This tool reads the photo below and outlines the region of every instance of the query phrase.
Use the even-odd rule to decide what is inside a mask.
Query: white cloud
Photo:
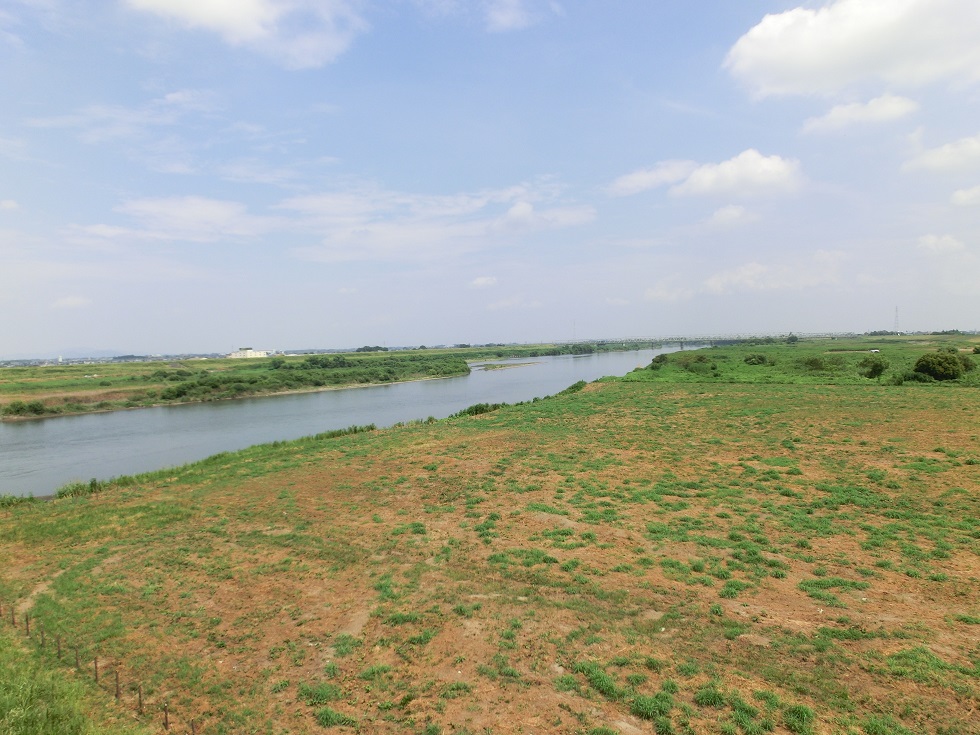
[[[5,211],[11,211],[19,209],[19,205],[15,200],[9,199],[0,200],[0,210]]]
[[[532,309],[541,307],[541,302],[537,300],[526,301],[522,296],[515,296],[510,298],[502,300],[490,304],[486,307],[492,311],[500,310],[519,309]]]
[[[918,103],[905,97],[886,94],[864,103],[854,103],[835,106],[823,116],[808,119],[803,126],[803,133],[835,132],[856,124],[879,123],[900,119],[920,109]]]
[[[58,299],[51,304],[51,308],[56,309],[76,309],[83,308],[90,305],[92,303],[90,299],[86,297],[72,296],[66,296]]]
[[[593,208],[586,206],[555,208],[538,210],[529,201],[518,201],[507,212],[493,223],[493,230],[508,231],[526,231],[567,227],[588,223],[595,218],[595,212]]]
[[[126,201],[114,210],[137,221],[136,227],[101,224],[74,226],[69,230],[72,241],[93,245],[107,241],[144,240],[158,240],[200,242],[213,242],[257,237],[282,226],[282,222],[270,217],[258,217],[250,214],[242,203],[193,196],[148,198]]]
[[[558,194],[555,187],[546,181],[534,185],[526,184],[496,190],[440,196],[423,195],[366,188],[287,199],[279,205],[280,209],[295,213],[295,225],[320,237],[321,245],[304,247],[295,251],[300,258],[327,262],[361,260],[403,260],[427,259],[483,249],[502,241],[513,242],[514,235],[581,225],[595,218],[594,208],[586,206],[549,206]]]
[[[524,0],[486,0],[486,20],[488,30],[496,32],[516,30],[520,30],[531,25],[533,21],[533,17]]]
[[[796,290],[837,283],[840,279],[840,265],[846,258],[844,253],[833,251],[817,251],[811,259],[794,263],[770,264],[751,262],[711,275],[701,284],[704,291],[714,294],[725,294],[744,291]]]
[[[245,47],[267,56],[288,69],[298,69],[319,67],[333,61],[348,49],[356,36],[366,30],[367,23],[356,10],[356,3],[346,0],[124,0],[130,7],[178,22],[189,28],[216,32],[228,45]]]
[[[470,286],[474,288],[479,288],[479,289],[491,287],[497,284],[497,278],[492,276],[480,276],[471,281]]]
[[[919,238],[918,243],[918,247],[927,252],[938,254],[956,253],[965,250],[965,246],[963,242],[953,236],[947,235],[938,235],[930,234]]]
[[[696,162],[683,160],[667,160],[659,163],[652,168],[638,170],[615,179],[607,188],[608,193],[613,196],[628,196],[667,184],[671,184],[681,181],[689,176],[697,167]]]
[[[682,195],[721,195],[750,196],[759,194],[788,192],[798,189],[802,183],[802,175],[799,162],[792,159],[785,159],[777,155],[764,156],[755,149],[748,149],[732,159],[716,164],[705,164],[698,167],[683,181],[672,188],[671,193]]]
[[[80,137],[84,142],[99,143],[122,138],[141,137],[148,129],[178,125],[188,113],[212,110],[211,94],[203,91],[181,90],[153,100],[139,107],[128,107],[116,105],[89,105],[69,115],[28,120],[28,125],[39,128],[75,128],[80,130]]]
[[[923,169],[937,171],[950,171],[975,167],[980,161],[980,133],[978,135],[964,138],[933,149],[926,149],[904,164],[903,169],[908,170],[918,170]]]
[[[870,82],[895,86],[917,86],[944,80],[973,82],[980,79],[980,4],[973,0],[832,0],[815,9],[800,7],[766,16],[735,43],[727,57],[724,65],[758,95],[787,94],[831,94]]]
[[[707,225],[719,228],[726,228],[749,223],[758,220],[758,215],[748,210],[744,206],[738,205],[728,205],[715,211],[709,219]]]
[[[696,294],[696,290],[686,285],[680,283],[675,279],[664,279],[659,281],[644,291],[644,299],[650,301],[664,302],[671,303],[690,299]]]
[[[952,197],[952,203],[959,206],[975,206],[980,205],[980,185],[969,189],[957,190]]]

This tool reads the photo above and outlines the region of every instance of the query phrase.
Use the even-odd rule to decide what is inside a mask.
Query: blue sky
[[[980,7],[974,0],[719,0],[658,2],[522,0],[0,0],[0,357],[57,355],[78,350],[153,353],[228,351],[242,344],[264,349],[548,340],[688,334],[773,333],[891,329],[919,330],[980,328]]]

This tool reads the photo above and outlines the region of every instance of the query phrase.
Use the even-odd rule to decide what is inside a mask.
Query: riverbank
[[[980,405],[972,387],[851,380],[848,372],[812,384],[802,353],[787,347],[756,350],[771,362],[750,366],[741,350],[713,350],[701,380],[692,353],[671,354],[658,368],[586,385],[575,392],[481,414],[341,436],[268,444],[142,477],[91,496],[0,510],[0,604],[29,605],[39,662],[57,668],[49,643],[55,634],[79,647],[82,663],[112,661],[124,682],[143,682],[144,710],[156,716],[167,701],[173,729],[234,730],[244,721],[257,730],[321,733],[323,721],[349,723],[371,733],[575,731],[741,732],[970,733],[980,693],[975,631],[980,619],[975,580],[980,564],[980,500],[974,492]],[[800,382],[735,381],[737,369],[767,370],[774,376],[800,373]],[[135,690],[125,690],[118,707],[135,712]],[[49,636],[47,654],[40,653],[39,624]]]
[[[511,358],[601,353],[612,351],[632,351],[649,347],[649,342],[625,342],[613,344],[539,345],[407,350],[395,352],[339,353],[243,360],[189,360],[170,363],[138,362],[0,369],[0,422],[213,401],[222,399],[281,395],[325,389],[394,384],[407,381],[467,375],[470,363]]]

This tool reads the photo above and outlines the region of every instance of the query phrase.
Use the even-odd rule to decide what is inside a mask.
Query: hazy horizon
[[[980,6],[971,0],[766,0],[593,4],[540,0],[287,1],[19,0],[0,9],[3,106],[0,119],[0,354],[56,356],[71,346],[130,354],[190,354],[307,344],[339,346],[563,341],[596,335],[759,334],[933,330],[980,328]]]

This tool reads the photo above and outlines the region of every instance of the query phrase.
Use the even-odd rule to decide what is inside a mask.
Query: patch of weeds
[[[698,690],[694,695],[693,700],[699,706],[705,707],[708,706],[718,708],[724,707],[726,703],[725,695],[720,691],[714,683],[709,683]]]
[[[464,695],[472,691],[472,686],[466,682],[456,681],[444,688],[440,696],[445,699],[454,699]]]
[[[883,716],[870,716],[861,722],[861,727],[867,735],[915,735],[915,733],[901,725],[899,722],[890,716],[885,715]]]
[[[667,668],[667,663],[664,661],[651,656],[647,656],[642,659],[642,665],[648,669],[657,673],[661,672]]]
[[[692,661],[688,661],[677,665],[676,668],[677,672],[683,676],[688,677],[692,677],[698,674],[700,670],[698,664]]]
[[[786,728],[797,735],[808,735],[813,732],[813,725],[816,720],[815,712],[809,707],[802,705],[794,705],[786,708],[783,712],[783,722]]]
[[[392,625],[399,625],[418,622],[422,619],[420,614],[414,613],[410,613],[396,612],[389,615],[385,620],[386,623]]]
[[[420,633],[407,638],[407,643],[414,645],[427,645],[435,636],[437,631],[430,629],[426,629]]]
[[[461,603],[456,605],[451,610],[456,614],[466,618],[472,618],[474,613],[482,608],[481,603],[475,603],[470,605],[466,605]]]
[[[328,707],[324,707],[316,712],[316,720],[319,725],[323,727],[342,726],[357,726],[357,720],[351,717],[338,712]]]
[[[392,668],[390,665],[380,664],[371,666],[362,671],[359,676],[361,679],[368,680],[376,680],[391,672]]]
[[[271,688],[270,691],[273,693],[279,693],[287,689],[290,683],[287,679],[277,681]]]
[[[827,590],[833,589],[846,590],[863,590],[870,586],[868,582],[849,580],[837,577],[825,577],[816,579],[804,580],[798,584],[798,588],[812,598],[822,602],[832,607],[847,607],[836,595]]]
[[[733,599],[737,597],[739,593],[752,586],[748,583],[737,580],[729,579],[719,592],[719,596],[726,599]]]
[[[337,655],[343,657],[351,654],[357,648],[361,646],[363,642],[359,639],[349,634],[341,633],[336,636],[333,646]]]
[[[407,533],[418,535],[425,535],[427,532],[424,523],[420,522],[412,522],[410,523],[398,526],[391,531],[391,535],[395,536]]]
[[[674,701],[672,696],[666,692],[660,692],[652,696],[638,695],[632,701],[630,707],[630,711],[634,716],[651,721],[655,720],[662,717],[666,717],[674,706]]]
[[[584,675],[590,686],[603,696],[613,701],[617,701],[623,698],[624,694],[623,690],[617,685],[615,681],[597,662],[578,662],[573,667],[573,671]]]
[[[329,662],[324,665],[324,673],[330,677],[335,678],[339,675],[340,671],[338,665],[334,662]]]
[[[298,698],[306,704],[312,706],[320,705],[329,702],[339,700],[342,696],[342,692],[339,686],[324,682],[313,684],[309,684],[301,682],[298,688]]]
[[[574,675],[569,674],[565,674],[554,678],[553,683],[556,691],[561,692],[575,691],[580,692],[578,681]]]

